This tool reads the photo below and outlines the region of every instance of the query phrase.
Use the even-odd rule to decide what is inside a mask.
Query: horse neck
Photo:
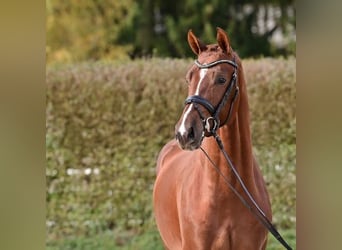
[[[246,185],[252,184],[254,168],[253,160],[251,136],[250,128],[249,109],[245,82],[243,74],[241,69],[239,80],[240,92],[240,98],[236,115],[231,117],[232,120],[218,130],[218,134],[222,141],[225,149],[232,161],[241,178],[244,180]],[[211,158],[217,165],[222,173],[226,176],[233,186],[237,185],[236,178],[232,176],[232,173],[224,156],[220,150],[214,138],[210,137],[203,141],[203,147],[208,153]],[[226,190],[226,184],[223,179],[213,168],[211,163],[203,154],[205,165],[206,165],[205,169],[207,177],[212,182],[214,186],[219,185],[224,185]]]

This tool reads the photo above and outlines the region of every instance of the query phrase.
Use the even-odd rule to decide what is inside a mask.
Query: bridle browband
[[[237,68],[238,66],[235,61],[235,56],[233,60],[234,61],[225,59],[215,61],[210,63],[202,64],[197,60],[195,60],[195,65],[201,69],[207,69],[215,66],[219,64],[226,63],[234,67],[234,71],[230,80],[230,82],[219,104],[215,107],[206,99],[198,95],[193,95],[188,97],[185,101],[185,105],[193,103],[202,105],[208,111],[211,116],[205,119],[202,113],[196,104],[195,106],[196,110],[197,110],[204,125],[204,129],[202,137],[206,136],[205,135],[205,131],[208,132],[207,136],[213,135],[219,127],[226,123],[229,119],[232,111],[233,106],[239,92],[239,88],[236,83],[237,79]],[[235,86],[235,93],[231,103],[229,111],[224,122],[221,125],[219,118],[220,113],[222,109],[225,105],[231,93],[234,86]],[[210,121],[213,121],[213,126],[210,126]]]
[[[215,163],[211,159],[206,151],[201,146],[200,148],[205,155],[209,160],[214,168],[241,201],[251,212],[285,248],[289,250],[293,250],[292,249],[268,219],[265,214],[256,202],[250,193],[239,175],[225,149],[222,141],[217,133],[217,129],[221,126],[219,118],[219,114],[226,103],[234,85],[236,90],[229,109],[228,115],[222,125],[229,121],[234,103],[239,92],[239,88],[236,83],[237,79],[237,66],[234,56],[233,61],[229,60],[219,60],[206,64],[202,64],[196,59],[195,64],[201,69],[205,69],[210,68],[222,63],[227,63],[235,67],[229,84],[220,102],[216,108],[206,99],[198,95],[189,96],[185,101],[185,105],[193,103],[195,108],[198,112],[203,124],[203,128],[202,141],[205,135],[205,130],[210,134],[206,136],[213,136],[216,141],[228,164],[234,175],[237,179],[248,198],[251,201],[252,205],[240,194],[237,191],[223,174]],[[197,104],[201,105],[207,109],[211,116],[205,119],[203,114]],[[210,121],[213,121],[213,126],[210,125]]]
[[[234,61],[224,59],[215,61],[210,63],[205,64],[201,64],[198,60],[195,60],[195,64],[200,68],[202,69],[207,68],[208,68],[218,65],[216,64],[227,63],[231,65],[236,68],[237,68],[237,64],[235,63],[235,59],[234,57]]]

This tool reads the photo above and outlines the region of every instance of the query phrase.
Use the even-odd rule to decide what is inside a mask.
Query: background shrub
[[[123,244],[134,235],[140,234],[154,228],[152,209],[152,190],[155,177],[155,167],[157,155],[164,144],[173,137],[174,126],[181,113],[187,90],[185,82],[185,73],[193,61],[176,59],[152,59],[122,63],[85,63],[74,65],[47,68],[46,131],[46,148],[47,166],[46,170],[47,192],[47,242],[74,237],[88,237],[110,230],[114,232],[115,242]],[[244,60],[243,63],[248,87],[254,150],[266,180],[271,197],[276,227],[287,228],[295,228],[295,166],[296,138],[295,97],[295,58],[283,59]]]

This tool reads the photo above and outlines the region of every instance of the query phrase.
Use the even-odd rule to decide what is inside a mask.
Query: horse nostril
[[[188,138],[191,140],[194,140],[195,136],[193,127],[190,127],[188,134]]]
[[[182,131],[177,131],[175,134],[175,138],[177,141],[179,146],[183,149],[191,149],[191,145],[194,143],[195,139],[195,131],[193,127],[191,127],[186,130]]]
[[[178,140],[180,139],[180,134],[181,133],[177,132],[175,134],[175,139]]]

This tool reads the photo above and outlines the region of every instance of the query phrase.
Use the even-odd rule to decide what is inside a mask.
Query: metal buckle
[[[205,130],[209,133],[213,133],[217,130],[218,126],[218,122],[217,119],[216,119],[213,117],[208,117],[205,121],[205,127],[204,125]],[[211,130],[210,120],[214,121],[213,122],[213,127]]]

